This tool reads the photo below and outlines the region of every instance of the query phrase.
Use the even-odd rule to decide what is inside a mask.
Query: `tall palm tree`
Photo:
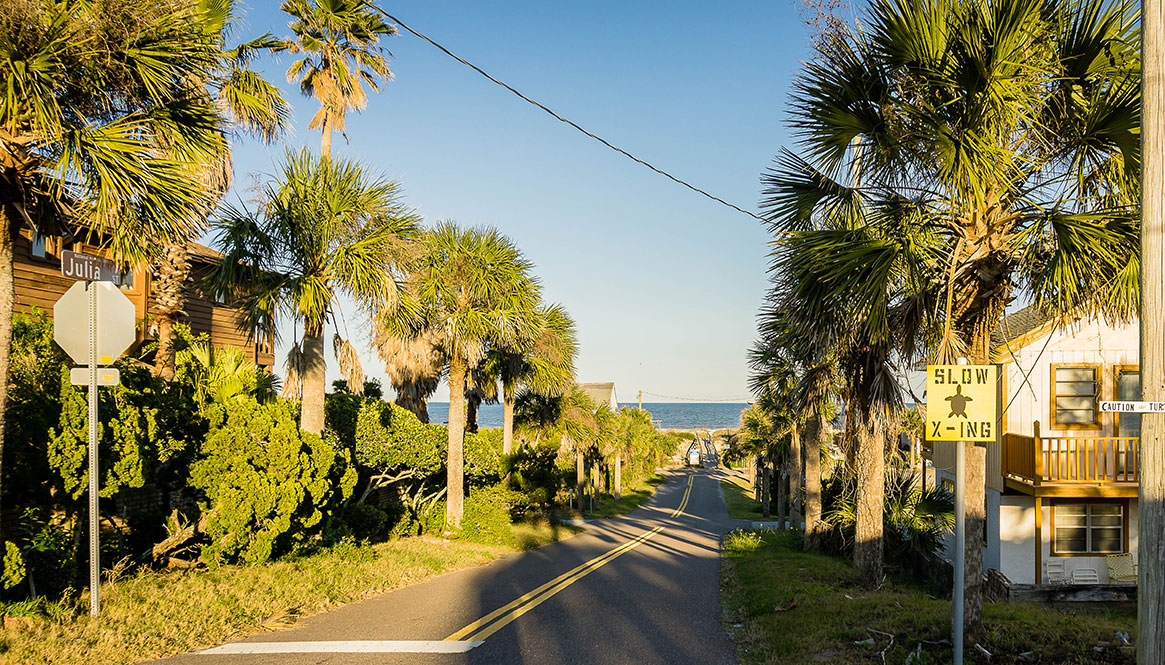
[[[301,56],[287,71],[288,82],[298,80],[302,94],[319,100],[320,108],[309,124],[309,129],[319,129],[322,133],[321,151],[324,156],[330,156],[333,131],[345,132],[345,116],[349,110],[362,111],[367,105],[366,83],[372,90],[379,92],[379,81],[387,82],[392,76],[382,49],[378,45],[381,36],[396,35],[396,28],[384,22],[380,14],[364,0],[287,0],[280,5],[282,10],[293,17],[289,27],[295,36],[282,42],[278,48]]]
[[[512,454],[516,394],[520,388],[551,397],[564,394],[574,385],[575,375],[574,362],[578,352],[577,332],[572,318],[560,304],[542,305],[538,310],[535,324],[526,336],[516,340],[511,347],[494,346],[487,355],[486,362],[501,382],[503,405],[503,455]]]
[[[316,157],[306,150],[287,154],[277,181],[267,187],[263,209],[253,212],[228,207],[216,225],[227,254],[209,278],[216,292],[235,299],[244,312],[246,326],[274,337],[276,316],[290,316],[304,332],[293,352],[299,374],[286,380],[302,384],[301,428],[319,434],[324,426],[325,361],[324,326],[337,315],[339,295],[349,296],[360,307],[372,312],[396,302],[398,286],[396,268],[409,253],[409,245],[417,230],[418,216],[400,201],[400,186],[394,181],[369,177],[360,163]],[[349,385],[363,385],[362,375],[348,375]],[[351,363],[356,361],[353,353],[340,353]],[[338,338],[338,350],[350,348]]]
[[[234,22],[234,0],[197,0],[203,18],[199,25],[219,50],[219,66],[207,84],[207,93],[228,124],[229,129],[248,133],[266,142],[272,141],[286,129],[291,110],[281,91],[248,66],[257,54],[277,44],[270,35],[264,35],[229,48],[224,44]],[[154,298],[151,307],[158,343],[154,373],[170,381],[175,374],[175,357],[173,327],[185,313],[186,291],[191,274],[186,242],[194,238],[180,238],[165,244],[152,265],[151,292]],[[230,187],[232,176],[232,159],[229,144],[224,143],[222,153],[196,175],[208,191],[207,207],[199,213],[205,219]]]
[[[522,439],[536,446],[546,441],[559,446],[565,441],[587,441],[594,437],[595,422],[593,401],[576,385],[562,395],[552,396],[520,389],[515,398],[515,433]]]
[[[395,403],[415,414],[422,423],[429,423],[426,400],[437,390],[447,361],[444,351],[440,346],[437,331],[427,331],[417,337],[401,337],[393,335],[383,326],[374,326],[374,344],[380,357],[385,363],[385,370],[396,395]]]
[[[942,249],[929,267],[945,300],[932,356],[942,362],[961,355],[976,363],[990,362],[990,334],[1014,296],[1026,295],[1057,315],[1096,310],[1114,318],[1128,318],[1138,305],[1139,37],[1135,5],[1086,0],[944,0],[923,3],[906,0],[874,0],[862,25],[807,64],[798,82],[793,112],[804,158],[785,153],[768,179],[766,207],[779,231],[804,228],[823,213],[838,214],[874,200],[887,202],[888,219],[918,219]],[[967,451],[966,638],[973,641],[981,635],[983,522],[985,518],[984,449],[972,446]],[[849,266],[869,260],[862,252],[849,251]],[[861,173],[861,183],[846,183],[838,176]]]
[[[218,40],[202,27],[203,17],[196,3],[175,1],[163,13],[152,0],[93,0],[89,2],[30,1],[6,4],[0,15],[0,77],[9,93],[0,97],[0,455],[2,459],[15,291],[13,256],[15,237],[24,228],[46,237],[78,232],[104,242],[118,259],[135,262],[150,259],[165,241],[189,236],[204,221],[189,212],[207,204],[198,182],[190,176],[221,153],[225,141],[220,114],[207,97],[205,84],[220,67]]]
[[[459,528],[464,508],[464,471],[463,447],[466,422],[465,401],[467,378],[470,371],[484,356],[491,344],[508,345],[533,327],[541,286],[531,273],[532,265],[509,239],[494,229],[460,228],[449,222],[442,222],[432,231],[424,234],[419,256],[409,265],[407,289],[402,292],[399,307],[381,311],[377,324],[395,336],[412,339],[433,332],[448,361],[448,380],[450,393],[447,504],[446,524]]]

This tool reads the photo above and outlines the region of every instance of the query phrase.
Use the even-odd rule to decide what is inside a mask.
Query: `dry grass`
[[[29,627],[0,631],[0,662],[16,664],[80,664],[97,665],[138,662],[189,651],[294,623],[297,617],[314,614],[385,591],[424,580],[448,571],[485,564],[508,550],[461,542],[414,538],[364,547],[341,547],[313,556],[255,566],[225,566],[216,570],[143,574],[102,585],[102,615],[97,622],[87,617],[88,597],[77,599],[74,612],[54,621],[44,617],[34,618]]]

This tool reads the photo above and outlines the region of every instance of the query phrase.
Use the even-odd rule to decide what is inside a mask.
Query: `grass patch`
[[[921,586],[906,578],[889,579],[881,590],[872,593],[853,584],[850,562],[836,557],[801,552],[800,533],[763,531],[727,534],[724,539],[722,577],[724,615],[743,664],[801,665],[807,663],[867,664],[902,663],[921,645],[921,658],[916,654],[912,662],[921,665],[951,662],[949,601],[928,596]],[[1115,644],[1116,630],[1134,634],[1137,608],[1102,609],[1081,607],[1069,611],[1032,604],[984,604],[985,638],[982,645],[993,654],[990,664],[1039,663],[1046,665],[1132,664],[1136,661],[1130,650],[1120,650]],[[965,653],[966,662],[988,662],[976,653]],[[895,635],[893,647],[888,637],[870,632],[867,628]]]
[[[102,615],[97,622],[89,619],[87,596],[47,604],[20,628],[0,630],[0,662],[88,665],[140,662],[185,652],[243,637],[263,629],[286,627],[299,618],[457,569],[484,564],[511,550],[463,542],[420,538],[410,538],[371,546],[344,543],[316,555],[254,566],[224,566],[214,570],[143,573],[102,585]]]
[[[720,480],[727,509],[730,517],[737,519],[756,520],[762,518],[762,510],[760,502],[754,500],[753,488],[746,478],[735,474],[731,474]]]
[[[630,487],[624,487],[621,498],[605,497],[601,498],[599,505],[594,511],[586,511],[581,516],[588,519],[597,518],[616,517],[627,513],[639,507],[653,495],[658,487],[665,479],[656,473]]]
[[[544,518],[538,518],[532,521],[517,522],[512,525],[514,540],[516,548],[523,551],[534,549],[575,535],[582,532],[582,528],[550,521]]]

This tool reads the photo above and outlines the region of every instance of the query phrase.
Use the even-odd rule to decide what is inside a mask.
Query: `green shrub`
[[[357,424],[357,415],[368,400],[364,397],[347,391],[337,391],[325,395],[325,424],[326,430],[336,437],[340,445],[349,450],[354,450]]]
[[[554,445],[524,446],[504,461],[504,469],[509,471],[513,483],[521,495],[511,507],[511,517],[516,520],[521,519],[532,513],[547,511],[563,481],[563,472],[557,465],[558,447]]]
[[[77,570],[76,552],[71,533],[64,526],[47,518],[48,510],[27,508],[22,516],[18,542],[25,564],[27,576],[38,594],[56,595],[71,587]]]
[[[10,541],[3,541],[4,548],[2,570],[0,577],[0,588],[7,590],[11,589],[23,582],[27,574],[24,558],[19,548]]]
[[[502,448],[503,430],[496,428],[489,428],[466,434],[464,444],[466,483],[468,487],[484,487],[496,484],[503,477]]]
[[[6,411],[3,480],[6,508],[13,507],[12,501],[21,506],[47,505],[50,501],[55,477],[48,463],[46,448],[50,429],[59,425],[62,367],[66,366],[67,358],[53,340],[52,320],[45,312],[34,306],[29,313],[16,313],[12,319],[13,334],[10,354],[8,400]]]
[[[355,459],[359,465],[377,473],[385,473],[398,469],[411,469],[417,477],[422,477],[439,472],[443,467],[447,449],[447,434],[444,427],[422,424],[412,412],[396,405],[378,400],[365,400],[356,417],[354,432]]]
[[[366,540],[375,542],[384,539],[388,516],[385,512],[374,506],[356,503],[345,505],[341,512],[342,519],[348,526],[354,538],[361,541]]]
[[[461,534],[463,538],[475,542],[496,545],[509,545],[513,543],[513,533],[511,527],[510,509],[515,492],[496,486],[475,489],[466,499],[464,513],[461,526]]]
[[[328,445],[321,437],[301,430],[290,405],[280,400],[269,404],[246,401],[211,405],[207,412],[210,430],[199,450],[199,460],[191,467],[190,484],[207,495],[202,507],[208,517],[207,533],[212,541],[202,549],[202,558],[208,562],[261,562],[296,545],[321,528],[324,517],[350,496],[357,477],[346,452]]]
[[[723,547],[726,551],[733,552],[752,552],[759,548],[762,541],[762,535],[756,531],[734,530],[725,534],[723,541]]]
[[[377,558],[377,553],[369,544],[366,540],[362,540],[352,537],[348,537],[338,542],[329,549],[329,554],[343,561],[355,563],[359,563],[372,561]]]
[[[445,531],[446,501],[442,499],[437,501],[432,502],[429,507],[417,518],[421,525],[421,529],[422,533],[434,535],[442,535]]]

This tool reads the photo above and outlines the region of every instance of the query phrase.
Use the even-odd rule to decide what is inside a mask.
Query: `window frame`
[[[1129,503],[1126,499],[1087,499],[1083,500],[1056,500],[1049,505],[1050,519],[1050,555],[1058,557],[1101,557],[1113,554],[1129,553]],[[1091,525],[1092,513],[1090,506],[1101,505],[1118,505],[1121,509],[1121,536],[1121,550],[1114,552],[1100,552],[1091,550],[1086,552],[1066,552],[1057,550],[1056,523],[1056,507],[1067,505],[1082,505],[1086,507],[1086,542],[1091,546],[1091,530],[1095,527]]]
[[[1123,374],[1128,373],[1135,373],[1140,375],[1140,368],[1139,364],[1117,364],[1113,366],[1113,374],[1112,381],[1113,389],[1112,396],[1113,400],[1120,401],[1120,379]],[[1120,437],[1120,412],[1114,412],[1114,420],[1113,437]]]
[[[1097,402],[1101,399],[1101,389],[1103,381],[1103,365],[1099,363],[1051,363],[1049,377],[1049,420],[1052,429],[1061,430],[1102,430],[1101,416]],[[1063,423],[1058,420],[1057,415],[1058,411],[1056,403],[1057,397],[1057,369],[1090,369],[1094,370],[1093,392],[1092,396],[1094,416],[1094,421],[1089,423]]]

